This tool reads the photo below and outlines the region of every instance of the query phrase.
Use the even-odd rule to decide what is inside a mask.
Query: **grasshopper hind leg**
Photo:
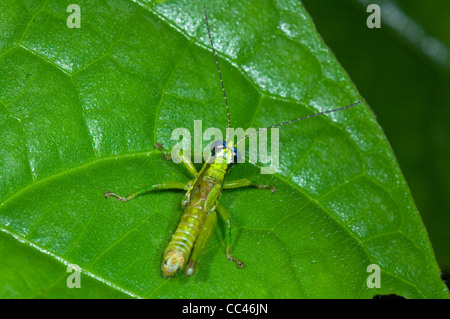
[[[200,259],[207,247],[212,237],[215,232],[217,221],[217,215],[215,211],[211,211],[207,217],[196,240],[193,250],[191,254],[189,262],[185,269],[185,275],[189,277],[195,275],[197,265]]]
[[[218,204],[216,208],[217,211],[226,224],[227,228],[227,240],[226,255],[228,259],[232,262],[236,263],[236,264],[238,268],[242,268],[244,267],[244,263],[234,256],[232,255],[231,250],[231,216],[222,204]]]
[[[111,197],[115,197],[118,201],[127,201],[131,200],[140,195],[148,192],[162,190],[167,190],[171,189],[178,190],[186,190],[186,185],[187,184],[178,182],[170,181],[165,181],[167,182],[162,182],[137,191],[132,194],[128,196],[121,196],[115,193],[108,191],[104,193],[105,198]]]

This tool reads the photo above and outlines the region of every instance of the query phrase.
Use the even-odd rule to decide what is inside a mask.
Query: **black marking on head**
[[[218,140],[214,142],[213,142],[210,147],[211,153],[211,158],[213,161],[215,157],[225,149],[230,149],[227,142],[222,140]],[[230,166],[230,167],[238,163],[240,163],[241,159],[241,155],[237,148],[235,147],[234,147],[231,149],[232,153],[232,162],[227,164]]]

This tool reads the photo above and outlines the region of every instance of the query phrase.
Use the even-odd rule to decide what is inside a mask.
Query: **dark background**
[[[412,0],[397,1],[333,0],[302,0],[303,3],[315,22],[316,27],[326,43],[349,74],[362,95],[372,108],[392,147],[410,188],[431,240],[439,266],[449,286],[450,274],[450,99],[450,1],[430,0],[426,1]],[[381,9],[381,29],[369,29],[365,23],[371,13],[366,12],[369,3],[379,4]]]

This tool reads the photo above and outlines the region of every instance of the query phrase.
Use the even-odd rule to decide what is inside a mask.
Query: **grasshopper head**
[[[218,140],[212,143],[210,148],[211,150],[211,159],[215,162],[225,162],[232,165],[239,163],[241,160],[241,155],[235,146],[233,142],[229,142]]]

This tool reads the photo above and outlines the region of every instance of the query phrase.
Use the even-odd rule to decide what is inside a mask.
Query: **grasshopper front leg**
[[[276,190],[275,186],[269,185],[262,185],[248,179],[241,179],[239,180],[232,181],[228,182],[225,182],[223,188],[226,189],[232,189],[244,187],[254,187],[260,189],[270,189],[273,194]]]
[[[182,161],[186,168],[192,176],[195,176],[197,173],[197,171],[194,166],[190,159],[183,153],[184,154],[179,155]],[[163,153],[164,154],[163,156],[165,159],[170,161],[171,159],[171,157],[161,143],[156,143],[155,146],[155,148],[160,149]]]

